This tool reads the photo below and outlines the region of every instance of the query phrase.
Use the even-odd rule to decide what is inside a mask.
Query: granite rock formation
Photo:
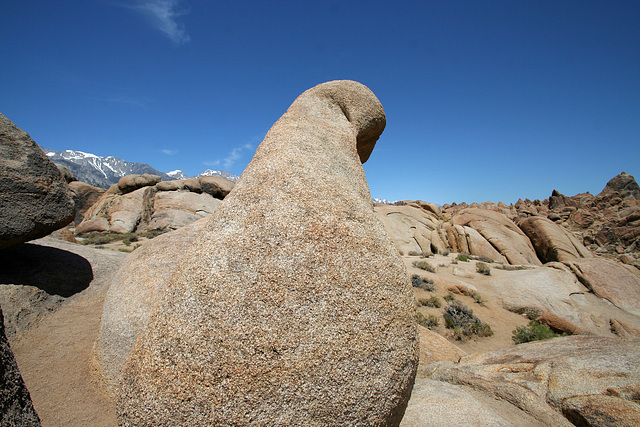
[[[640,416],[640,405],[636,402],[640,377],[640,339],[630,339],[578,336],[571,336],[518,345],[516,347],[463,357],[459,364],[448,362],[438,362],[431,365],[427,378],[461,386],[468,390],[473,390],[485,396],[505,401],[531,416],[544,425],[572,425],[569,420],[579,420],[580,416],[587,418],[593,414],[593,399],[597,399],[600,413],[611,418],[608,424],[587,424],[592,425],[634,425],[623,424],[624,420],[638,420]]]
[[[164,231],[180,228],[214,212],[220,202],[233,188],[234,183],[222,177],[214,176],[168,181],[161,181],[159,176],[144,174],[124,176],[118,183],[111,186],[84,214],[84,218],[76,228],[76,235],[91,232],[106,232],[119,233],[142,232],[156,230]]]
[[[158,305],[160,297],[163,293],[181,257],[188,249],[193,240],[205,230],[206,217],[191,224],[169,233],[164,234],[147,242],[131,254],[112,278],[104,305],[100,332],[96,347],[97,357],[105,378],[112,391],[117,390],[121,377],[121,371],[138,336],[146,326],[154,308]]]
[[[50,161],[44,153],[28,134],[20,129],[5,116],[0,113],[0,249],[45,236],[53,231],[63,227],[74,219],[74,203],[69,189],[59,170],[54,163]]]
[[[350,81],[335,81],[319,85],[301,94],[268,132],[253,159],[224,203],[207,220],[206,228],[180,262],[146,328],[137,341],[125,367],[119,403],[119,422],[124,425],[224,424],[229,425],[399,425],[409,397],[416,370],[418,354],[412,292],[402,260],[383,227],[376,218],[361,162],[366,161],[386,123],[381,103],[366,86]]]

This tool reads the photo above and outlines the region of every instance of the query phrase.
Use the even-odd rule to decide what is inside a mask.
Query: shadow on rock
[[[69,297],[87,288],[93,279],[93,273],[91,265],[88,260],[71,252],[51,247],[28,243],[0,251],[0,263],[2,267],[0,271],[0,283],[35,286],[50,294],[55,294],[64,297]]]

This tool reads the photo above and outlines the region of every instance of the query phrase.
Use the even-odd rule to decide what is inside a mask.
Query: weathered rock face
[[[615,262],[601,258],[590,258],[586,259],[576,259],[566,262],[571,269],[581,282],[595,294],[606,299],[618,307],[636,315],[640,315],[640,274],[634,272]]]
[[[537,257],[534,249],[529,239],[513,222],[503,215],[497,212],[489,210],[474,208],[470,208],[459,211],[451,218],[451,222],[455,225],[464,227],[466,226],[475,230],[511,264],[521,264],[542,265]],[[457,231],[458,249],[454,252],[469,252],[467,240],[465,238],[468,233],[464,234]]]
[[[611,416],[606,424],[577,424],[582,425],[624,425],[625,420],[637,420],[640,413],[640,406],[636,402],[640,377],[640,340],[581,336],[571,336],[523,344],[510,348],[465,357],[456,365],[450,362],[438,362],[430,366],[431,372],[428,378],[468,387],[488,397],[493,397],[510,403],[545,425],[573,425],[566,420],[595,419],[594,414],[604,420]]]
[[[138,338],[124,371],[119,413],[120,423],[135,425],[248,425],[398,425],[413,385],[418,355],[412,293],[403,263],[384,229],[375,216],[361,163],[367,159],[386,122],[382,107],[371,91],[356,82],[339,81],[322,84],[303,93],[271,129],[232,192],[207,221],[206,229],[193,244],[175,272],[160,306],[155,311],[144,333]]]
[[[96,348],[99,362],[109,386],[115,391],[120,383],[121,371],[137,338],[147,324],[154,308],[158,305],[159,298],[164,292],[180,258],[186,253],[193,240],[204,231],[207,219],[203,219],[169,233],[157,237],[149,241],[129,255],[123,265],[113,277],[105,300],[100,333]]]
[[[158,176],[145,174],[141,175],[129,175],[120,179],[119,183],[108,190],[85,212],[83,221],[76,227],[76,235],[94,231],[119,233],[140,232],[155,230],[170,230],[182,227],[212,213],[233,187],[233,182],[221,177],[204,177],[182,180],[160,181]]]
[[[71,190],[76,210],[75,224],[78,225],[83,220],[86,213],[100,198],[104,194],[106,190],[102,188],[94,186],[90,184],[79,181],[73,181],[69,183],[70,190]]]
[[[0,306],[0,425],[5,426],[41,426],[40,420],[33,406],[29,392],[22,378],[4,330],[3,313]]]
[[[640,199],[640,187],[632,175],[630,175],[623,171],[623,172],[610,180],[606,185],[602,192],[597,196],[601,196],[616,193],[622,198]]]
[[[539,259],[544,263],[556,261],[566,261],[578,258],[588,258],[593,256],[571,232],[557,225],[553,222],[545,218],[536,216],[524,219],[517,224],[530,239],[535,249]]]
[[[2,114],[0,114],[0,249],[47,235],[53,231],[63,227],[74,219],[74,203],[70,192],[56,165],[50,161],[28,134],[20,129]]]

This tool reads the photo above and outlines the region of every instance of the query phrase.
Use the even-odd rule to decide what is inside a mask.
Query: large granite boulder
[[[24,382],[4,330],[3,313],[0,306],[0,425],[5,426],[41,426],[40,420],[33,406],[29,392]]]
[[[366,87],[353,81],[334,81],[317,86],[301,94],[270,130],[232,192],[207,221],[206,228],[184,255],[146,328],[136,342],[124,370],[119,406],[119,422],[126,425],[398,425],[409,397],[418,361],[418,352],[412,292],[402,260],[376,216],[361,163],[367,160],[385,124],[385,114],[375,95]]]
[[[521,220],[518,225],[530,239],[535,249],[539,259],[544,263],[556,261],[566,261],[578,258],[588,258],[593,256],[589,250],[568,230],[543,217],[535,216]]]
[[[20,129],[5,116],[0,113],[0,249],[45,236],[74,220],[74,202],[67,184],[56,165],[50,160],[28,134]]]
[[[96,354],[108,386],[115,391],[120,381],[122,369],[137,338],[148,322],[153,310],[158,304],[158,300],[163,293],[180,259],[187,251],[193,240],[204,231],[206,223],[205,218],[169,233],[164,234],[148,241],[129,255],[121,267],[113,276],[105,299],[100,332],[96,347]]]
[[[630,175],[623,171],[623,172],[610,180],[602,191],[598,196],[604,196],[609,194],[616,193],[622,198],[640,199],[640,187],[632,175]]]

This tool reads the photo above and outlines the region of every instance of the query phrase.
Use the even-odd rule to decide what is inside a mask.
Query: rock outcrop
[[[640,419],[640,405],[636,402],[640,377],[640,340],[581,336],[571,336],[529,343],[481,354],[463,357],[459,364],[448,362],[438,362],[429,366],[431,371],[426,378],[463,386],[463,390],[478,392],[483,396],[508,402],[544,425],[571,426],[570,421],[599,418],[607,423],[581,424],[576,425],[635,425],[626,421]]]
[[[119,422],[128,425],[216,425],[399,425],[413,384],[418,354],[412,292],[403,263],[382,225],[376,218],[361,162],[366,161],[386,123],[382,106],[370,90],[357,82],[338,81],[321,84],[301,94],[270,130],[229,197],[207,220],[206,229],[196,240],[178,266],[145,331],[138,338],[125,369],[119,403]]]
[[[68,184],[71,191],[76,208],[75,225],[77,225],[81,223],[86,213],[100,198],[104,194],[106,190],[81,181],[73,181]]]
[[[5,334],[2,309],[0,306],[0,425],[5,426],[41,426],[40,420],[33,406],[30,395],[21,375],[10,345]]]
[[[558,261],[560,262],[572,260],[578,258],[589,258],[593,256],[589,250],[569,231],[546,218],[537,216],[522,219],[518,224],[519,228],[529,237],[535,249],[539,259],[544,263]]]
[[[129,175],[121,178],[118,184],[112,186],[85,212],[83,221],[76,227],[76,235],[91,232],[106,232],[119,233],[142,232],[156,230],[164,231],[180,228],[214,212],[222,199],[233,189],[234,183],[224,178],[211,176],[171,181],[161,181],[159,176],[144,174],[142,175]]]
[[[20,129],[2,114],[0,114],[0,249],[45,236],[71,222],[74,218],[74,203],[69,189],[59,170],[54,163],[50,161],[44,153],[28,134]]]

